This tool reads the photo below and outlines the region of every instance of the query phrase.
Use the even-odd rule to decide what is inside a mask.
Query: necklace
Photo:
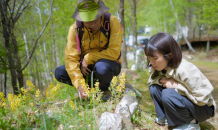
[[[93,33],[92,38],[90,32],[86,27],[85,27],[88,32],[89,38],[90,39],[89,42],[89,53],[91,50],[90,45],[92,40],[94,40],[95,34],[98,32],[99,28]],[[100,48],[100,37],[101,31],[99,34],[99,50]]]

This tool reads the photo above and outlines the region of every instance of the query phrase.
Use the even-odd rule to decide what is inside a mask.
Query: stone
[[[138,102],[135,96],[125,95],[124,95],[120,102],[121,103],[126,103],[128,105],[131,115],[131,116],[136,113],[137,110],[140,111]]]
[[[117,106],[115,110],[115,113],[119,113],[120,114],[121,113],[126,117],[129,119],[131,119],[131,114],[129,108],[129,106],[124,102],[120,102]]]
[[[104,112],[101,116],[99,122],[99,124],[98,129],[101,130],[121,130],[125,127],[123,127],[122,116],[120,114],[114,113]]]

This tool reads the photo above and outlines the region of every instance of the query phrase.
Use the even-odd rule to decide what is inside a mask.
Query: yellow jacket
[[[187,97],[194,103],[200,106],[207,105],[209,106],[214,105],[215,109],[214,111],[214,115],[215,115],[216,109],[216,104],[214,99],[213,98],[212,94],[211,94],[214,88],[210,82],[196,66],[189,62],[184,59],[183,58],[180,64],[177,68],[173,69],[169,67],[168,67],[167,71],[165,75],[160,71],[155,70],[153,67],[149,67],[150,79],[149,77],[148,83],[149,87],[151,84],[157,84],[161,86],[163,85],[159,83],[159,79],[165,76],[167,78],[172,78],[178,82],[178,86],[177,89],[175,89],[179,94]]]
[[[110,36],[108,48],[105,50],[103,50],[102,49],[108,41],[104,34],[99,30],[93,36],[93,33],[88,32],[91,30],[84,28],[84,32],[82,42],[82,47],[81,47],[83,52],[84,58],[88,65],[90,64],[94,64],[100,59],[108,59],[114,61],[116,61],[120,55],[122,42],[122,35],[119,21],[117,17],[111,15],[110,20]],[[81,84],[81,80],[84,79],[80,69],[80,63],[79,63],[81,51],[80,53],[77,49],[77,45],[75,28],[77,27],[76,22],[72,25],[71,25],[69,30],[68,37],[67,45],[65,49],[65,65],[66,69],[74,87],[78,88]],[[103,21],[104,16],[102,16],[102,27],[104,19]],[[121,63],[121,57],[118,61]],[[99,52],[101,50],[103,51]],[[91,38],[91,43],[90,41]]]

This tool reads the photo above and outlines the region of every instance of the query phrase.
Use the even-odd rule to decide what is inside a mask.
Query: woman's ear
[[[172,53],[169,53],[167,57],[169,58],[167,59],[172,59],[173,58]]]

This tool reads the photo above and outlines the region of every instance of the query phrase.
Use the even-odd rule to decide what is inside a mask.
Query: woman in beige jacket
[[[189,130],[194,129],[201,130],[198,122],[204,121],[215,115],[216,104],[212,96],[213,87],[209,81],[196,66],[182,58],[182,53],[177,43],[172,36],[166,33],[158,33],[150,38],[144,50],[145,54],[147,57],[150,76],[148,82],[150,94],[154,101],[157,117],[154,121],[160,125],[164,125],[177,126],[174,130]]]

